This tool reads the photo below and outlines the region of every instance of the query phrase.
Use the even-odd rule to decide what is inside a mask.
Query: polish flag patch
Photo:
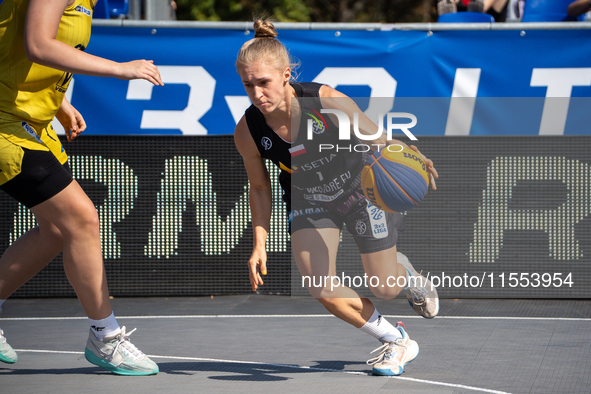
[[[298,156],[307,152],[303,144],[300,144],[289,149],[289,151],[292,157]]]

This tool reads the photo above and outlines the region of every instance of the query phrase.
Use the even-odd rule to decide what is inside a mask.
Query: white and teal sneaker
[[[402,337],[392,342],[388,341],[382,341],[384,344],[370,353],[379,352],[377,356],[367,361],[367,365],[373,365],[372,374],[380,376],[396,376],[401,375],[404,371],[404,367],[418,356],[419,352],[419,347],[416,341],[410,339],[408,335],[405,331],[402,323],[398,323],[396,327],[401,333]]]
[[[7,342],[4,336],[4,332],[0,328],[0,361],[6,363],[11,364],[15,363],[18,359],[16,352],[13,349]]]
[[[156,363],[155,363],[130,342],[129,337],[136,329],[126,333],[125,327],[121,327],[121,333],[107,337],[103,340],[97,340],[91,329],[85,352],[85,358],[91,363],[119,375],[151,375],[156,374],[160,371]]]
[[[407,271],[410,275],[408,286],[403,291],[412,307],[417,313],[426,318],[434,318],[439,313],[439,301],[436,289],[426,278],[416,271],[408,259],[404,254],[397,252],[397,262],[401,264]]]

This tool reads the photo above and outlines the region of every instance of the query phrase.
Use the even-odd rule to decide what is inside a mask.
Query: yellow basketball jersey
[[[5,134],[2,129],[2,124],[11,123],[17,121],[31,123],[39,129],[46,127],[48,123],[52,121],[62,102],[65,93],[72,78],[72,74],[54,69],[30,62],[27,58],[24,47],[24,24],[29,0],[2,0],[0,4],[0,133],[10,140],[17,139]],[[92,15],[94,4],[94,0],[77,0],[66,9],[61,19],[56,39],[80,50],[85,50],[90,38]],[[24,147],[22,141],[12,141]]]

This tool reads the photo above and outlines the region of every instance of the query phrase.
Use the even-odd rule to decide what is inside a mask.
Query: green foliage
[[[256,1],[244,0],[176,0],[178,8],[177,15],[177,20],[220,21],[246,21],[253,20],[253,15],[266,15],[279,22],[382,22],[386,23],[407,22],[428,22],[436,20],[436,0],[341,0],[337,2],[325,0],[260,0]]]

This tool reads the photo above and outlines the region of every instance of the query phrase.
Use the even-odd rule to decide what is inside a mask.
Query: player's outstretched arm
[[[63,13],[69,4],[70,0],[30,0],[27,12],[24,37],[26,54],[30,61],[49,67],[76,74],[110,77],[128,80],[133,79],[144,79],[156,85],[163,85],[158,69],[151,60],[137,60],[125,63],[119,63],[83,52],[55,39]]]

